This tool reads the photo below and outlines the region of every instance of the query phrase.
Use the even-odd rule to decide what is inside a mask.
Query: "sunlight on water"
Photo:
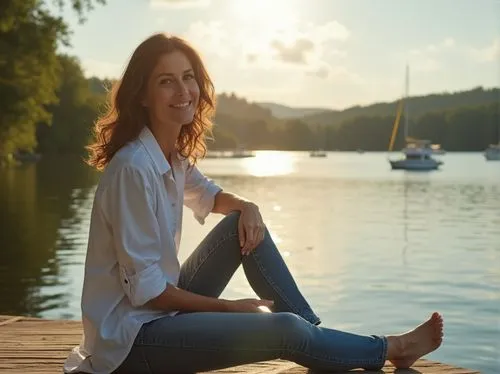
[[[267,176],[275,176],[288,174],[294,171],[294,159],[292,154],[283,152],[271,151],[257,151],[255,157],[243,159],[243,165],[248,175],[260,177]]]

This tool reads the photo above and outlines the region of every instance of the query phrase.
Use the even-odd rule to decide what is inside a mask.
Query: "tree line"
[[[286,119],[278,119],[273,117],[268,109],[264,109],[253,103],[246,103],[245,116],[239,116],[241,104],[246,101],[233,95],[220,95],[221,110],[216,116],[214,148],[232,148],[243,147],[251,149],[306,150],[317,149],[351,151],[362,149],[368,151],[387,151],[396,116],[397,102],[392,104],[393,115],[363,115],[362,111],[339,122],[332,116],[331,122],[315,123],[309,117]],[[450,109],[422,111],[421,115],[408,117],[409,135],[416,138],[427,139],[439,144],[448,151],[482,151],[489,145],[500,141],[500,102],[492,99],[482,104],[475,104],[475,97],[471,98],[472,105],[459,105]],[[405,119],[403,114],[401,120],[395,146],[400,148],[404,146],[404,135],[403,126]]]

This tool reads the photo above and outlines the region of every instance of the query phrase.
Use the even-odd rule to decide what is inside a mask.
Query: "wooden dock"
[[[79,343],[82,331],[81,323],[77,321],[49,320],[25,317],[0,315],[0,374],[49,374],[62,373],[62,363],[72,348]],[[215,371],[219,373],[286,374],[302,374],[311,373],[305,368],[288,361],[276,360]],[[425,360],[419,360],[411,370],[398,370],[396,374],[479,374],[479,371],[449,366],[441,363]],[[394,366],[386,365],[383,372],[388,374],[395,372]]]

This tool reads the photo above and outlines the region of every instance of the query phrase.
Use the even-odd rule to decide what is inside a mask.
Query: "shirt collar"
[[[151,131],[148,126],[144,126],[144,127],[139,136],[139,139],[146,149],[148,153],[152,159],[158,172],[162,175],[168,172],[171,168],[170,164],[164,155],[155,137]]]

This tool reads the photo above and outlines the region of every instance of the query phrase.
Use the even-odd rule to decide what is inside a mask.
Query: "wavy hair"
[[[98,118],[94,126],[94,141],[86,147],[89,152],[88,164],[100,170],[104,169],[118,150],[138,136],[148,121],[147,111],[141,103],[146,91],[146,85],[153,70],[162,55],[178,51],[183,52],[192,65],[196,81],[200,89],[200,96],[198,105],[192,122],[182,127],[176,143],[176,149],[181,156],[189,160],[191,164],[195,164],[198,159],[206,156],[206,136],[212,134],[212,120],[215,110],[215,97],[214,86],[202,61],[196,50],[181,38],[160,33],[151,36],[140,44],[133,53],[121,79],[114,84],[108,96],[107,109],[104,115]]]

